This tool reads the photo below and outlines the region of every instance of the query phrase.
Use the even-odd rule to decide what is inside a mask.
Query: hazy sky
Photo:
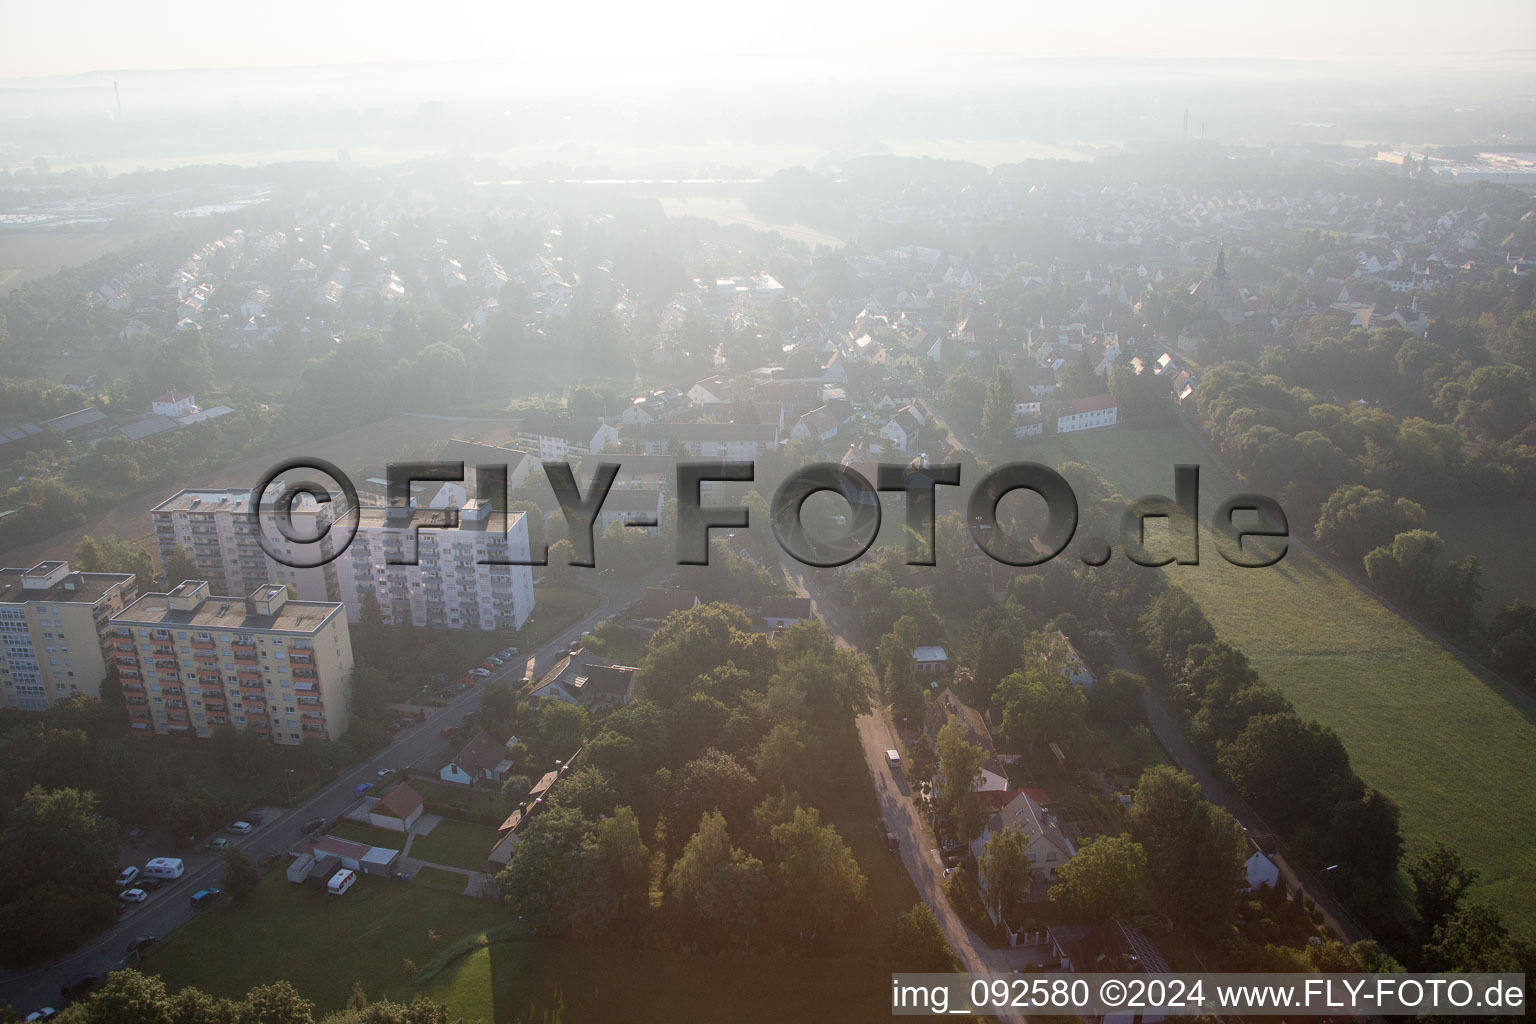
[[[1108,54],[1368,58],[1385,54],[1404,60],[1422,52],[1431,63],[1447,53],[1529,45],[1536,40],[1536,1],[1492,0],[1448,6],[1440,0],[1307,0],[1262,5],[1226,0],[1178,0],[1171,4],[1107,0],[1090,3],[987,0],[950,4],[921,0],[871,0],[861,3],[785,0],[751,4],[733,0],[579,0],[572,2],[425,3],[394,0],[271,0],[256,4],[178,0],[12,0],[0,21],[0,77],[66,74],[102,69],[262,66],[495,57],[593,61],[615,71],[654,69],[683,54],[727,59],[792,54],[803,62],[825,65],[897,58],[941,60],[962,55]]]

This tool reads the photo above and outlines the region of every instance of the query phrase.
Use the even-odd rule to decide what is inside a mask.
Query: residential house
[[[1171,973],[1171,968],[1155,945],[1144,933],[1115,917],[1100,925],[1054,925],[1047,928],[1046,938],[1062,969],[1072,973],[1131,975],[1165,975]],[[1158,1024],[1168,1018],[1162,1012],[1128,1010],[1085,1019],[1103,1024]]]
[[[368,810],[369,823],[375,827],[407,834],[423,814],[424,805],[421,796],[405,781],[392,789]]]
[[[590,712],[629,704],[635,681],[636,668],[631,666],[588,664],[583,672],[575,677],[570,684],[578,704]]]
[[[619,442],[619,433],[616,428],[599,419],[575,419],[560,413],[536,411],[525,416],[518,429],[519,441],[537,453],[541,461],[560,461],[598,452],[608,445]]]
[[[1058,632],[1058,641],[1051,656],[1059,662],[1059,671],[1072,684],[1085,690],[1090,690],[1095,682],[1094,676],[1085,661],[1064,633]]]
[[[921,675],[937,675],[949,671],[949,662],[946,649],[940,645],[925,645],[915,648],[912,654],[916,671]]]
[[[1106,394],[1073,400],[1058,410],[1056,428],[1057,434],[1113,426],[1117,421],[1117,403],[1111,395]]]
[[[936,746],[939,732],[952,721],[958,721],[963,729],[967,742],[982,749],[986,755],[973,785],[988,807],[995,809],[1006,804],[1013,789],[1001,760],[996,751],[991,733],[981,712],[965,704],[949,687],[945,687],[924,712],[923,731],[929,742]]]
[[[640,621],[650,623],[659,623],[673,612],[686,610],[698,606],[700,602],[695,591],[681,588],[649,587],[641,600],[636,617]]]
[[[674,418],[691,406],[690,398],[674,387],[652,391],[633,400],[619,417],[625,425],[638,426]]]
[[[508,746],[517,741],[515,737],[506,741],[497,741],[484,732],[479,730],[439,771],[441,781],[467,785],[472,785],[479,782],[502,782],[512,769],[513,763],[508,756]]]
[[[827,441],[835,438],[839,425],[838,418],[826,404],[801,416],[790,429],[789,436],[790,440],[814,439],[820,441]]]
[[[1028,856],[1035,882],[1034,896],[1042,896],[1050,878],[1076,854],[1076,847],[1061,829],[1058,821],[1027,792],[1018,792],[990,817],[983,834],[969,843],[970,851],[979,861],[988,841],[1008,827],[1023,831]],[[989,914],[994,922],[1002,921],[1008,908],[998,907],[996,898],[988,898],[988,879],[983,872],[977,881]]]
[[[188,415],[193,412],[195,406],[194,395],[177,391],[173,389],[165,392],[153,399],[151,405],[151,414],[174,418]]]
[[[675,442],[691,457],[732,461],[753,461],[779,444],[779,432],[775,424],[702,422],[698,423],[654,423],[641,426],[636,430],[636,436],[646,454],[655,455],[668,454]]]
[[[777,596],[765,598],[760,602],[759,615],[770,628],[781,629],[809,621],[813,616],[810,597]]]
[[[1248,856],[1244,863],[1245,884],[1240,891],[1253,892],[1265,887],[1278,887],[1280,875],[1279,869],[1272,856],[1272,851],[1267,851],[1264,847],[1272,845],[1272,837],[1266,836],[1257,841],[1250,836],[1248,840]]]
[[[906,452],[917,444],[921,423],[910,406],[899,411],[887,421],[880,431],[880,436],[889,440],[896,450]]]

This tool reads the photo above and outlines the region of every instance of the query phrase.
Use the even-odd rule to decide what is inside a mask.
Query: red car
[[[257,863],[259,868],[266,868],[280,860],[282,855],[277,851],[271,851],[261,856]]]

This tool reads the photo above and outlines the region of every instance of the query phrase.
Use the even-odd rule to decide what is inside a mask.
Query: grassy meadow
[[[1223,638],[1244,651],[1264,678],[1287,694],[1302,714],[1319,719],[1340,733],[1359,775],[1400,803],[1408,851],[1438,839],[1453,845],[1483,874],[1475,894],[1501,908],[1508,922],[1529,934],[1536,930],[1536,848],[1529,842],[1536,811],[1536,722],[1439,647],[1345,578],[1294,546],[1279,565],[1268,569],[1237,569],[1219,556],[1206,526],[1220,501],[1235,490],[1183,429],[1176,425],[1146,430],[1121,429],[1039,439],[1022,455],[1051,466],[1074,460],[1092,466],[1125,497],[1171,492],[1175,463],[1201,464],[1201,564],[1163,569],[1197,599]]]

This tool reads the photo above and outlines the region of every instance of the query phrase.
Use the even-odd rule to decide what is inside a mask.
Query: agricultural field
[[[1201,564],[1163,569],[1197,599],[1223,638],[1244,651],[1264,678],[1287,694],[1301,713],[1331,725],[1343,740],[1361,777],[1399,801],[1408,851],[1439,839],[1454,845],[1483,874],[1475,894],[1504,909],[1506,921],[1529,932],[1536,927],[1536,852],[1528,840],[1536,815],[1536,715],[1513,706],[1503,695],[1351,582],[1294,545],[1281,563],[1269,569],[1240,569],[1220,559],[1205,523],[1234,487],[1177,425],[1140,431],[1121,429],[1039,439],[1023,455],[1051,466],[1075,460],[1093,467],[1126,497],[1171,493],[1175,463],[1201,464]]]
[[[378,466],[407,457],[437,455],[447,440],[460,437],[499,445],[510,439],[514,420],[472,420],[399,414],[313,442],[253,457],[231,465],[217,473],[190,478],[119,503],[84,526],[55,535],[47,541],[6,552],[7,564],[33,564],[44,559],[68,559],[83,536],[114,534],[143,545],[159,561],[153,539],[149,510],[182,487],[252,487],[272,465],[283,459],[303,455],[324,458],[350,474],[358,474],[365,466]]]
[[[0,297],[23,283],[44,277],[64,267],[80,265],[153,234],[153,230],[146,226],[140,229],[20,230],[0,231]]]

